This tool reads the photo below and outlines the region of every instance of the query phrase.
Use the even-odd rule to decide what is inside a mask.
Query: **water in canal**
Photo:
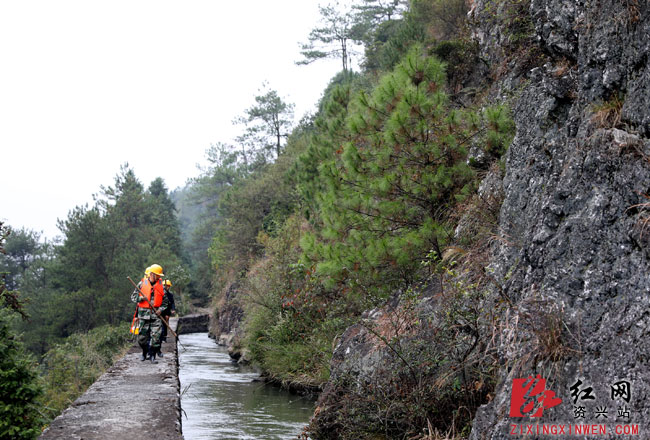
[[[184,411],[182,418],[182,429],[185,440],[240,439],[272,440],[279,439],[296,439],[313,413],[315,401],[311,400],[258,381],[259,375],[254,369],[232,362],[225,348],[219,346],[205,333],[194,333],[179,336],[180,340],[185,347],[178,346],[180,368],[179,373],[182,393],[181,406]]]

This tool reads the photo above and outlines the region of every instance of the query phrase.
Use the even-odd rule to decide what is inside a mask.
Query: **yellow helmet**
[[[156,274],[161,277],[163,277],[164,276],[163,269],[160,265],[156,264],[154,264],[149,267],[150,271]]]
[[[170,287],[172,286],[172,282],[170,280],[166,280],[163,282],[164,286],[169,287]]]
[[[145,272],[145,276],[148,276],[151,271],[151,266],[150,266],[146,268],[144,274]]]

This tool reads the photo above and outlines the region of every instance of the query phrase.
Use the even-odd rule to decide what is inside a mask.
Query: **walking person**
[[[171,293],[172,282],[168,279],[163,282],[164,292],[165,292],[163,300],[161,307],[161,315],[168,325],[171,316],[175,314],[175,305],[174,296],[172,292]],[[166,342],[167,335],[168,331],[167,329],[167,325],[163,325],[162,329],[161,342]],[[162,351],[158,350],[158,356],[163,357]]]
[[[134,290],[131,296],[131,300],[137,303],[137,315],[139,319],[138,334],[138,343],[142,350],[141,361],[148,359],[153,363],[158,363],[155,359],[156,355],[160,348],[163,323],[151,308],[159,309],[162,304],[164,296],[164,288],[161,279],[164,275],[162,267],[158,264],[154,264],[148,268],[149,274],[138,283],[138,288]]]

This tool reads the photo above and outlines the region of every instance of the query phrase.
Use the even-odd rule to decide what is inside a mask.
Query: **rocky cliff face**
[[[474,34],[492,76],[486,80],[491,99],[507,101],[512,109],[517,134],[505,157],[505,174],[492,173],[481,189],[502,202],[486,268],[494,284],[487,298],[481,296],[476,317],[494,319],[475,328],[443,325],[450,311],[465,316],[472,304],[453,305],[427,287],[410,320],[420,328],[391,346],[390,331],[383,321],[398,322],[406,303],[368,314],[372,326],[353,326],[343,336],[333,355],[332,378],[320,400],[312,426],[317,438],[327,438],[327,431],[354,433],[354,426],[377,425],[389,437],[391,425],[404,418],[388,400],[400,398],[400,384],[391,383],[390,377],[424,377],[408,371],[407,363],[439,379],[423,388],[439,387],[436,405],[444,410],[449,402],[439,395],[451,391],[457,378],[478,377],[465,406],[482,401],[472,425],[471,439],[512,439],[510,424],[606,424],[610,434],[617,424],[639,425],[642,437],[650,437],[650,374],[647,366],[650,355],[650,67],[650,5],[643,0],[475,0],[470,13]],[[539,376],[547,381],[545,385],[562,403],[548,396],[542,418],[529,418],[534,411],[522,405],[523,417],[510,417],[513,379]],[[483,354],[498,368],[493,385],[482,382],[484,363],[475,360],[471,371],[455,370],[456,365],[467,365],[462,353]],[[439,415],[443,425],[459,426],[462,416],[458,403],[455,413],[449,405],[449,418]],[[404,406],[437,413],[423,400]],[[444,359],[434,366],[418,363],[423,359]],[[374,421],[359,417],[381,411],[385,412]],[[443,344],[444,329],[457,347]],[[544,396],[535,390],[527,394],[526,401]],[[402,359],[404,353],[416,354],[414,358]],[[444,363],[457,355],[457,363]]]
[[[508,152],[503,187],[505,197],[499,222],[502,238],[490,265],[514,305],[507,312],[508,325],[500,335],[499,352],[503,366],[495,398],[479,411],[472,430],[472,439],[510,438],[508,424],[532,422],[536,419],[509,417],[513,379],[540,374],[563,403],[544,411],[541,423],[609,423],[611,433],[617,423],[640,424],[644,436],[648,436],[650,376],[647,363],[650,352],[650,247],[649,211],[650,177],[650,9],[647,2],[611,0],[593,1],[559,0],[532,0],[527,8],[544,65],[525,71],[510,70],[496,83],[501,93],[516,93],[513,103],[517,134]],[[488,29],[490,9],[496,2],[507,8],[508,2],[478,1],[474,13],[485,57],[495,62],[503,53],[494,35],[507,33],[507,28]],[[612,398],[612,386],[622,381],[630,382],[631,394],[629,402]],[[543,332],[524,324],[524,316],[536,315],[553,324]],[[609,419],[596,418],[597,407],[608,409]],[[585,418],[575,416],[574,408],[585,406]],[[629,407],[629,419],[618,414],[620,407]],[[582,400],[589,386],[595,399]]]
[[[479,339],[476,329],[469,324],[463,327],[449,324],[460,313],[469,318],[473,313],[468,306],[470,302],[459,301],[457,296],[444,293],[435,279],[412,292],[398,292],[385,307],[366,312],[359,323],[348,328],[335,348],[331,363],[331,376],[319,399],[310,427],[313,438],[326,439],[405,438],[405,431],[412,438],[424,439],[422,427],[463,426],[470,422],[469,416],[479,403],[485,401],[490,388],[486,382],[473,381],[471,389],[459,390],[464,376],[478,377],[485,363],[478,361],[465,362],[469,356],[474,356]],[[459,412],[458,407],[466,408]]]
[[[244,352],[242,354],[241,339],[243,331],[241,327],[241,321],[243,317],[243,311],[237,299],[237,295],[240,288],[239,283],[233,281],[226,289],[223,299],[217,307],[216,314],[217,318],[214,322],[210,330],[210,336],[216,339],[219,345],[226,346],[231,357],[246,363],[247,359]]]

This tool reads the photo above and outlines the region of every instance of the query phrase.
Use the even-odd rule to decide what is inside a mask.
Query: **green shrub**
[[[29,439],[36,438],[41,432],[44,420],[38,409],[38,399],[42,393],[42,389],[38,381],[38,376],[35,363],[25,351],[13,332],[9,329],[7,313],[5,309],[0,308],[0,438],[10,439]]]
[[[44,405],[49,412],[49,417],[54,417],[66,408],[92,384],[118,358],[124,354],[126,350],[132,343],[131,336],[128,330],[129,324],[125,323],[119,326],[104,326],[96,328],[86,333],[78,333],[70,336],[63,343],[57,344],[45,354],[41,365],[43,378],[45,386],[45,393],[42,400]]]
[[[348,322],[339,317],[340,310],[328,298],[329,294],[304,266],[296,262],[301,254],[298,244],[301,234],[309,226],[303,218],[292,216],[278,229],[275,238],[261,233],[260,240],[265,250],[265,257],[252,267],[246,276],[244,293],[246,317],[244,345],[250,354],[251,360],[262,368],[271,377],[285,384],[319,387],[328,379],[333,338],[345,329]]]

